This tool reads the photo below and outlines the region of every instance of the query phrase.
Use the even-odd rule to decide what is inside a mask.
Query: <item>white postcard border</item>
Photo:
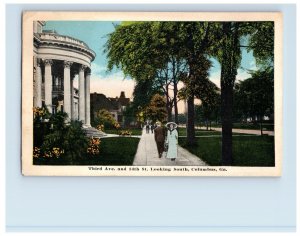
[[[281,176],[282,169],[283,141],[282,119],[283,89],[282,84],[283,70],[283,15],[279,12],[73,12],[67,12],[57,11],[53,12],[43,11],[27,11],[23,13],[22,32],[22,175],[29,176],[246,176]],[[275,71],[274,75],[275,79],[274,90],[274,116],[275,154],[275,167],[241,167],[207,166],[165,166],[160,168],[171,168],[171,171],[149,171],[149,169],[160,167],[142,166],[47,166],[33,165],[32,161],[33,143],[33,115],[32,111],[33,105],[33,59],[33,26],[33,21],[37,20],[50,21],[50,20],[113,21],[198,21],[274,21],[275,29],[274,65]],[[188,169],[181,171],[175,171],[174,168],[181,169],[179,168]],[[127,169],[126,171],[116,170],[123,167]],[[130,171],[129,168],[138,168],[142,170],[134,170]],[[192,168],[203,168],[200,170],[192,170]],[[102,167],[102,170],[98,169],[93,170],[90,168],[99,168]],[[148,169],[148,171],[142,171],[143,168]]]

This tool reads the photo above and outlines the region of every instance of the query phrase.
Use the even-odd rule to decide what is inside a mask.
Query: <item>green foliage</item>
[[[252,30],[249,42],[249,46],[248,51],[253,50],[253,54],[256,59],[256,63],[264,68],[273,67],[274,61],[274,22],[254,22],[256,23],[252,23]]]
[[[66,127],[65,119],[67,118],[67,114],[62,112],[59,112],[55,114],[51,114],[48,125],[49,127],[49,133],[45,134],[44,135],[43,142],[41,146],[41,149],[43,153],[50,152],[54,148],[59,148],[63,150],[64,148],[64,136],[67,130],[67,125]]]
[[[55,113],[57,114],[51,115],[50,120],[51,128],[55,130],[60,130],[64,131],[64,130],[66,126],[66,120],[68,116],[67,113],[59,111],[59,112]]]
[[[232,146],[232,123],[233,115],[232,117],[233,101],[233,87],[236,79],[237,71],[241,61],[240,36],[241,38],[240,22],[222,22],[223,37],[220,43],[220,47],[218,51],[218,59],[221,65],[221,110],[222,132],[222,165],[232,165],[233,161]]]
[[[261,118],[265,116],[271,117],[274,113],[274,73],[272,68],[268,68],[270,69],[256,71],[251,73],[251,78],[241,81],[235,85],[234,109],[236,116],[241,119],[245,119],[254,117]]]
[[[186,124],[187,118],[186,120],[186,115],[184,114],[178,114],[178,120],[179,124]]]
[[[86,150],[88,141],[82,128],[82,122],[78,121],[72,121],[69,123],[66,122],[67,114],[62,112],[59,112],[55,114],[49,114],[49,120],[35,120],[34,123],[34,164],[38,159],[42,161],[50,158],[51,159],[56,158],[69,159],[70,163],[74,162],[75,159],[86,156]]]
[[[109,111],[105,109],[102,109],[98,111],[95,118],[95,124],[98,125],[104,125],[104,129],[109,128],[110,128],[114,127],[117,122]]]
[[[155,94],[152,98],[148,107],[146,107],[145,112],[145,116],[151,120],[155,122],[158,121],[162,122],[166,121],[167,114],[166,107],[166,103],[165,98],[158,94]]]
[[[194,117],[193,101],[194,97],[202,99],[203,109],[206,117],[211,117],[213,113],[218,114],[219,101],[221,100],[221,113],[224,133],[223,147],[229,147],[224,152],[224,159],[227,165],[231,163],[231,133],[232,125],[233,89],[241,59],[241,46],[253,51],[258,64],[272,66],[274,54],[273,50],[274,44],[274,27],[272,22],[233,22],[227,21],[225,22],[126,22],[116,27],[115,31],[109,35],[106,51],[109,60],[108,67],[109,71],[115,66],[123,70],[124,74],[130,76],[137,81],[148,81],[152,89],[156,86],[165,94],[166,104],[169,119],[172,109],[178,98],[187,99],[188,103],[188,137],[192,144],[194,125],[193,115]],[[208,72],[211,66],[210,57],[214,57],[221,63],[221,99],[218,97],[219,92],[210,85],[208,78]],[[151,116],[153,112],[148,107],[148,111],[144,109],[145,102],[137,96],[137,108],[141,106],[137,113],[140,121],[144,120],[147,115]],[[176,85],[181,80],[185,86],[177,95],[174,88],[174,99],[170,95],[169,90],[172,85]],[[242,37],[247,37],[250,45],[241,45]],[[145,101],[150,98],[147,93]]]
[[[176,84],[180,78],[180,73],[186,73],[189,71],[190,77],[184,82],[193,81],[199,78],[207,77],[202,74],[207,72],[211,65],[209,61],[202,62],[204,55],[210,52],[211,47],[215,41],[217,36],[215,28],[215,24],[206,22],[136,22],[138,23],[129,22],[115,27],[115,31],[109,37],[105,51],[109,60],[108,69],[110,70],[115,66],[123,70],[124,73],[139,81],[148,80],[144,84],[148,84],[148,89],[158,85],[164,92],[169,100],[168,87],[171,83]],[[174,103],[169,99],[170,104]],[[144,105],[142,101],[140,105]]]
[[[200,58],[199,63],[203,65],[198,68],[196,73],[199,78],[197,80],[193,80],[188,77],[183,77],[182,80],[186,86],[182,88],[179,92],[179,96],[185,99],[192,95],[201,100],[201,113],[203,116],[202,118],[206,120],[211,120],[214,112],[215,117],[217,115],[220,108],[220,92],[218,87],[214,83],[209,80],[208,75],[208,71],[211,67],[211,63],[203,54],[198,57]]]
[[[44,141],[44,136],[50,132],[50,126],[48,122],[45,122],[45,120],[49,119],[51,115],[46,107],[41,108],[37,107],[34,108],[33,109],[33,129],[34,137],[33,135],[34,146],[36,147],[40,147]]]
[[[101,142],[100,138],[93,138],[93,137],[89,139],[89,143],[87,149],[88,156],[93,158],[94,157],[98,155],[100,151],[100,144]]]
[[[138,144],[140,140],[139,138],[125,137],[117,137],[115,138],[107,138],[100,140],[102,141],[100,153],[97,162],[98,165],[132,165],[133,163],[134,157],[136,153]]]
[[[218,59],[221,65],[221,87],[225,88],[227,87],[231,89],[233,88],[237,73],[237,70],[240,65],[241,61],[241,53],[240,44],[241,30],[239,22],[222,22],[222,27],[224,34],[223,38],[220,44],[220,49],[218,55],[219,55]]]
[[[140,128],[129,128],[128,130],[131,134],[132,135],[142,135],[142,129]],[[107,134],[117,134],[119,135],[122,130],[110,129],[106,129],[105,132]]]
[[[162,93],[161,89],[157,88],[154,87],[153,82],[154,84],[153,80],[148,79],[146,80],[138,80],[134,88],[133,95],[133,105],[136,109],[139,107],[143,108],[147,106],[150,102],[150,101],[154,94],[158,93],[162,95]]]
[[[222,133],[219,131],[211,130],[207,131],[206,129],[195,129],[196,136],[206,136],[217,135],[221,136]],[[178,131],[179,136],[185,136],[187,135],[186,130],[186,129],[181,127],[177,129]]]
[[[117,137],[115,138],[109,138],[101,139],[101,145],[100,152],[96,155],[90,158],[74,158],[73,160],[69,158],[63,158],[55,159],[51,158],[47,159],[43,158],[35,158],[33,162],[37,165],[116,165],[114,166],[123,165],[132,165],[137,148],[140,138],[122,137]]]
[[[135,79],[144,79],[151,78],[155,77],[156,71],[157,66],[159,65],[159,61],[153,59],[158,57],[161,52],[153,50],[152,46],[154,46],[153,34],[153,24],[150,22],[144,22],[142,23],[136,23],[124,24],[116,26],[115,31],[108,36],[108,40],[106,46],[105,52],[107,52],[108,62],[108,69],[111,70],[115,66],[119,68],[123,71],[125,75],[128,75]]]
[[[131,104],[129,104],[128,106],[127,104],[125,111],[123,111],[124,121],[124,126],[126,127],[130,126],[131,121],[132,122],[135,122],[136,120],[136,112],[137,112],[135,107]],[[106,132],[107,134],[107,129]]]
[[[209,77],[209,70],[211,67],[211,60],[207,59],[205,55],[201,54],[197,56],[197,64],[199,65],[193,65],[193,74],[181,73],[180,75],[180,79],[184,84],[185,85],[181,90],[180,88],[179,94],[178,94],[181,99],[186,99],[191,96],[195,96],[200,99],[205,97],[206,95],[205,94],[209,89],[214,88],[208,77]]]
[[[108,40],[105,51],[109,60],[107,69],[111,70],[115,66],[123,71],[126,76],[129,76],[137,81],[137,84],[134,93],[134,108],[138,116],[139,114],[138,107],[144,108],[149,105],[150,99],[155,93],[164,94],[166,98],[166,104],[168,111],[172,110],[173,106],[177,107],[177,89],[174,89],[173,96],[169,91],[171,85],[177,87],[179,71],[184,69],[184,61],[179,57],[180,47],[180,40],[178,37],[178,24],[173,22],[124,22],[116,27],[114,32],[108,36]],[[143,120],[140,116],[139,120]]]
[[[233,137],[233,166],[247,166],[251,167],[258,166],[256,167],[265,166],[275,166],[274,141],[274,137],[270,136],[239,136],[237,137]],[[210,165],[215,166],[220,166],[222,162],[221,161],[221,137],[203,137],[201,138],[197,138],[197,145],[191,147],[186,145],[186,138],[179,138],[179,144],[197,156]]]
[[[88,145],[88,139],[85,134],[82,128],[82,122],[80,121],[71,121],[69,125],[67,126],[67,130],[65,134],[64,135],[64,143],[63,141],[64,148],[66,153],[68,153],[70,158],[71,158],[71,162],[73,162],[77,159],[86,157],[86,153]]]
[[[39,108],[41,107],[34,107],[33,110],[34,121],[40,121],[44,119],[48,119],[50,116],[50,114],[47,108],[45,107]]]

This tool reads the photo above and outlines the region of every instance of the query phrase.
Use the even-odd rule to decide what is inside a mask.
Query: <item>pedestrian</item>
[[[166,124],[167,129],[167,136],[166,143],[168,147],[166,158],[172,159],[170,160],[174,162],[177,157],[178,141],[178,133],[176,129],[177,128],[177,124],[173,122],[170,122]]]
[[[157,127],[154,130],[154,136],[157,147],[158,152],[159,156],[160,159],[162,156],[162,154],[164,150],[165,136],[165,132],[163,127],[162,127],[160,122],[156,122]]]
[[[151,133],[153,133],[155,126],[154,128],[154,124],[152,124],[150,125]]]
[[[147,122],[146,127],[146,132],[148,135],[149,131],[149,124]]]

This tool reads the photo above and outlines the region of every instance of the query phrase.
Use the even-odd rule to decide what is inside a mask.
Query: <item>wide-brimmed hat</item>
[[[170,125],[173,124],[174,125],[174,129],[176,129],[178,125],[174,122],[168,122],[168,124],[167,122],[165,126],[168,128],[170,128]]]

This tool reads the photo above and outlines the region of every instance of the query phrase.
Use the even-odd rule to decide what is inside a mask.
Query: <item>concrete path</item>
[[[221,133],[220,135],[200,135],[202,136],[198,135],[197,137],[197,135],[194,137],[199,138],[211,138],[218,137],[222,137]],[[261,135],[249,134],[234,134],[231,136],[236,137],[243,137],[247,136],[248,137],[259,136]],[[187,138],[187,136],[185,135],[181,136],[178,136],[182,138]]]
[[[259,130],[243,129],[238,129],[234,128],[233,127],[232,132],[236,133],[247,134],[260,135],[261,133],[261,131]],[[271,136],[274,136],[274,131],[269,131],[263,130],[263,134],[267,134]],[[222,128],[212,127],[211,126],[212,130],[213,130],[222,132]],[[186,128],[186,126],[184,125],[177,125],[182,128]],[[206,129],[206,127],[200,127],[202,129]],[[196,132],[198,128],[198,127],[197,127]],[[204,137],[203,135],[202,137]]]
[[[232,131],[232,132],[237,133],[252,134],[256,135],[260,135],[261,133],[261,131],[259,130],[242,129],[237,129],[233,128]],[[267,134],[271,136],[274,136],[274,131],[265,131],[264,129],[263,134]],[[220,128],[213,127],[211,128],[217,131],[222,131],[222,129]]]
[[[116,134],[105,134],[107,135],[101,138],[105,138],[118,137],[128,137],[141,138],[141,135],[135,135],[127,136],[123,136]]]
[[[206,163],[196,156],[192,154],[188,151],[178,145],[178,158],[174,161],[170,161],[172,160],[165,158],[166,154],[164,151],[162,158],[159,159],[156,144],[154,138],[154,134],[151,133],[147,134],[144,128],[138,147],[133,164],[135,166],[203,166],[207,165]]]

